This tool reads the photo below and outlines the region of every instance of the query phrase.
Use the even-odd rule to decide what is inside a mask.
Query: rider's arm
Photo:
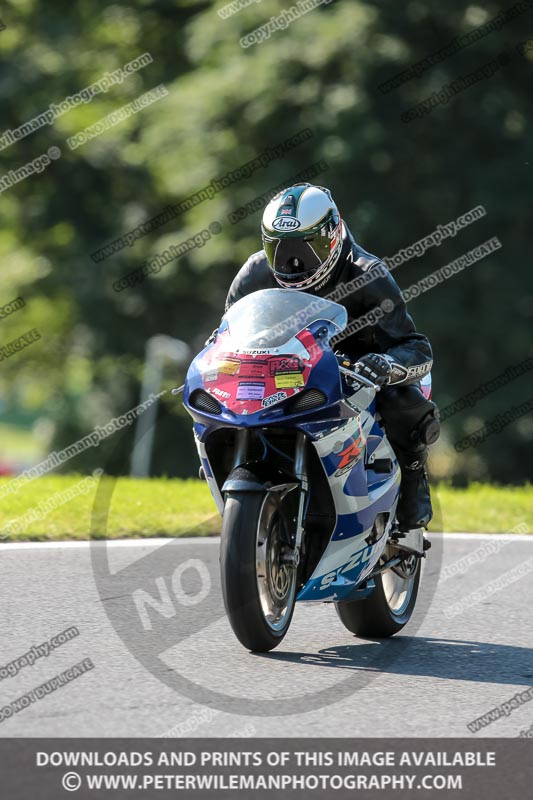
[[[375,316],[375,323],[370,326],[371,348],[373,352],[385,355],[391,364],[392,372],[390,382],[407,384],[417,382],[432,369],[432,350],[427,337],[417,331],[412,318],[408,312],[400,290],[393,277],[388,273],[366,285],[361,291],[360,301],[364,307],[363,313],[380,310]]]
[[[275,284],[272,273],[269,267],[264,251],[259,251],[248,258],[235,277],[228,292],[225,307],[225,312],[236,302],[243,297],[253,292],[261,289],[272,288]]]

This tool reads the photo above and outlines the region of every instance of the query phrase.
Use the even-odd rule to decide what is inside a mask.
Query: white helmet
[[[343,242],[343,224],[336,206],[328,189],[307,183],[299,183],[282,191],[272,199],[265,209],[261,227],[264,250],[277,282],[281,287],[307,290],[324,282],[332,272],[339,259]]]

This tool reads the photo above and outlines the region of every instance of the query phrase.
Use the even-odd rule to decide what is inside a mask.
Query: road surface
[[[463,534],[433,535],[434,546],[424,568],[423,591],[417,615],[398,637],[384,642],[357,640],[343,628],[332,605],[300,604],[288,635],[273,655],[251,655],[237,643],[223,614],[218,577],[218,545],[216,540],[199,539],[102,543],[6,544],[0,546],[2,569],[0,631],[0,736],[360,736],[430,737],[473,736],[516,737],[533,726],[533,702],[522,702],[474,734],[466,725],[533,685],[533,537]],[[46,692],[35,689],[87,659],[95,666]],[[80,634],[44,654],[42,645],[74,625]],[[19,659],[31,650],[34,664]]]

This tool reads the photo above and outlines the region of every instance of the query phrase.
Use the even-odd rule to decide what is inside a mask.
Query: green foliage
[[[315,9],[263,42],[243,50],[238,39],[291,5],[283,0],[255,3],[226,20],[215,13],[224,3],[141,0],[98,7],[88,1],[10,0],[1,15],[7,29],[0,32],[2,128],[15,128],[145,52],[153,54],[153,63],[0,152],[0,177],[57,146],[63,154],[41,173],[31,176],[0,194],[2,286],[0,305],[20,295],[28,305],[0,324],[1,344],[36,326],[43,339],[0,365],[0,390],[6,416],[52,420],[54,433],[47,447],[62,447],[138,403],[145,341],[160,332],[185,340],[196,351],[218,321],[229,282],[248,255],[259,248],[259,211],[233,226],[227,214],[322,158],[330,168],[318,181],[331,187],[349,227],[364,247],[386,258],[480,203],[488,216],[396,270],[395,277],[403,288],[495,235],[503,248],[409,304],[418,327],[430,337],[435,350],[434,397],[444,406],[531,354],[532,290],[527,256],[531,235],[531,51],[526,59],[513,50],[531,24],[531,11],[385,95],[378,85],[499,12],[499,6],[413,0],[407,4],[338,0]],[[441,477],[519,482],[533,476],[530,454],[533,425],[526,417],[458,459],[452,442],[494,416],[530,397],[531,378],[526,374],[448,421],[437,455]],[[305,127],[313,132],[312,139],[98,264],[89,257],[95,250]],[[158,433],[154,472],[192,476],[196,468],[189,420],[173,410]],[[116,294],[112,282],[164,249],[215,222],[221,222],[223,232],[136,287]],[[407,125],[400,115],[444,85],[497,57],[504,50],[515,54],[504,68]],[[66,139],[163,82],[169,95],[71,152]],[[73,467],[83,471],[94,465],[94,454],[78,457]],[[184,377],[167,368],[164,385],[178,385]]]

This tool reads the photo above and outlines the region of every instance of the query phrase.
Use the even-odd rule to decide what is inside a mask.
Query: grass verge
[[[66,475],[39,478],[22,487],[18,492],[0,498],[0,540],[5,541],[77,540],[93,538],[163,537],[216,535],[220,529],[220,519],[206,484],[198,480],[158,479],[104,479],[110,497],[95,511],[96,480],[88,476]],[[527,523],[533,530],[533,486],[501,487],[474,483],[466,489],[457,489],[445,484],[440,484],[433,488],[436,509],[440,506],[443,518],[431,526],[429,530],[496,532],[505,532],[520,523]],[[1,478],[0,493],[9,480]]]

